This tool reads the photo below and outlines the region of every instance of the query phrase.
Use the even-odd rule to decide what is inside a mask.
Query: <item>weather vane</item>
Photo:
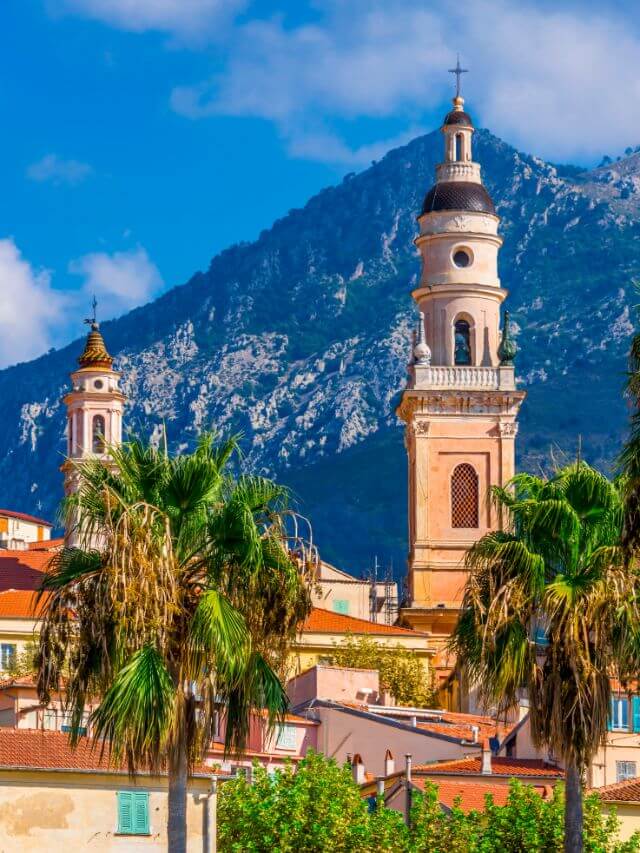
[[[461,87],[461,74],[468,73],[468,69],[462,68],[460,62],[459,54],[457,54],[457,63],[455,68],[447,70],[448,72],[456,75],[456,97],[460,97]]]
[[[84,323],[89,325],[93,328],[98,328],[96,308],[98,304],[94,293],[92,301],[92,317],[88,318],[85,318]]]

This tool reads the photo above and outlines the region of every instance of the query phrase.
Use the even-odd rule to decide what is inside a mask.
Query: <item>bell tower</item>
[[[120,374],[113,370],[113,359],[108,352],[95,315],[95,299],[93,317],[85,321],[90,327],[84,350],[78,360],[79,368],[71,374],[72,389],[62,398],[67,410],[67,458],[61,468],[64,475],[65,496],[77,491],[77,475],[74,464],[79,461],[93,458],[108,459],[109,448],[122,443],[122,414],[125,397],[119,387]],[[70,547],[76,544],[75,524],[70,524],[65,533],[65,542]]]
[[[419,234],[415,241],[421,255],[422,272],[417,288],[412,292],[419,314],[408,381],[397,412],[405,423],[405,443],[408,456],[409,506],[408,605],[402,615],[413,628],[431,633],[435,649],[443,649],[457,621],[466,575],[463,563],[467,549],[483,535],[501,525],[487,498],[491,486],[505,484],[514,474],[514,448],[518,412],[525,393],[516,389],[513,361],[516,347],[510,336],[508,314],[504,312],[501,328],[501,306],[507,295],[498,278],[498,254],[502,243],[495,207],[481,180],[480,165],[472,160],[473,125],[460,94],[460,74],[465,72],[457,63],[457,94],[441,128],[444,138],[444,161],[437,166],[435,184],[428,192],[418,219]],[[441,652],[434,661],[441,677],[451,668]]]

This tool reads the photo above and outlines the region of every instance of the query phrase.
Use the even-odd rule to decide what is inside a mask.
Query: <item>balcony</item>
[[[431,389],[446,390],[515,390],[514,367],[439,366],[414,364],[415,380],[414,389],[419,390],[426,390]]]

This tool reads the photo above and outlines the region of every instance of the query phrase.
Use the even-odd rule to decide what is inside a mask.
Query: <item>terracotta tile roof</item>
[[[33,551],[55,551],[62,548],[64,545],[64,536],[36,542],[32,542],[28,544],[28,550]]]
[[[0,730],[0,769],[35,769],[69,771],[75,770],[126,773],[125,766],[110,764],[107,755],[100,757],[100,744],[89,738],[81,738],[75,750],[70,746],[68,735],[60,732],[29,729],[4,729]],[[195,768],[194,776],[211,775],[211,768],[201,765]]]
[[[31,590],[15,589],[0,591],[0,618],[18,618],[27,619],[38,618],[46,601],[44,596],[38,602],[38,593]]]
[[[11,589],[34,590],[39,588],[42,581],[42,577],[52,556],[48,551],[34,551],[26,550],[0,550],[0,591]]]
[[[418,728],[459,738],[463,740],[473,740],[474,735],[473,727],[477,727],[479,743],[488,738],[497,737],[502,742],[514,725],[497,722],[493,717],[450,712],[445,710],[442,714],[442,720],[422,721],[418,722]]]
[[[436,784],[438,788],[438,801],[447,808],[452,808],[459,797],[459,807],[466,813],[473,810],[484,811],[486,804],[485,797],[491,795],[495,805],[502,806],[506,804],[509,793],[509,785],[505,783],[488,783],[445,780],[438,780]],[[534,790],[544,799],[549,799],[554,789],[551,785],[535,785]],[[422,791],[430,780],[423,778],[415,778],[413,784]]]
[[[523,759],[491,756],[492,776],[511,777],[546,777],[558,779],[564,777],[564,770],[540,759]],[[426,777],[444,775],[468,775],[481,774],[481,755],[476,757],[418,765],[414,767],[416,773]]]
[[[425,636],[412,630],[397,626],[391,626],[341,614],[321,608],[314,607],[300,629],[302,633],[343,633],[421,637]]]
[[[635,778],[629,779],[603,787],[591,789],[590,793],[597,793],[604,802],[636,802],[640,803],[640,778]]]
[[[49,528],[53,527],[52,523],[40,518],[27,514],[5,509],[0,509],[0,516],[11,518],[45,526]]]
[[[34,675],[15,676],[11,676],[1,679],[0,680],[0,690],[15,687],[36,688],[36,681]]]

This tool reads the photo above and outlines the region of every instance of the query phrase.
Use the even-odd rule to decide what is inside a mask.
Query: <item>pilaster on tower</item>
[[[71,374],[71,390],[62,398],[67,410],[67,458],[61,467],[64,477],[65,496],[74,493],[78,487],[77,463],[83,460],[96,459],[109,460],[109,448],[119,446],[122,441],[122,415],[125,398],[119,386],[120,374],[113,369],[113,359],[108,352],[95,317],[88,321],[90,328],[84,350],[78,359],[79,368]],[[65,532],[65,542],[70,547],[78,544],[76,523],[71,521]]]
[[[412,294],[421,316],[421,343],[415,349],[398,413],[406,424],[405,435],[409,472],[409,540],[408,573],[410,601],[402,615],[414,628],[431,633],[434,645],[443,649],[457,622],[466,576],[464,561],[467,549],[485,533],[499,527],[499,520],[486,498],[492,485],[505,485],[515,472],[516,418],[525,393],[516,389],[513,361],[515,346],[509,335],[508,314],[501,335],[501,305],[507,295],[498,276],[498,253],[503,241],[498,233],[499,220],[492,199],[482,183],[480,165],[472,160],[473,125],[458,89],[441,129],[444,137],[444,160],[436,168],[436,182],[428,192],[418,218],[419,234],[415,241],[421,255],[422,275]],[[443,655],[436,662],[442,677],[449,671]]]

